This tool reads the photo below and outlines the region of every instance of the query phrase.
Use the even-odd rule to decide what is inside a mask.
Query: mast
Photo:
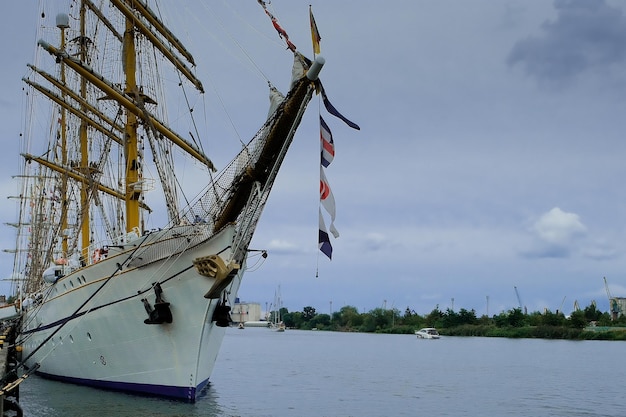
[[[124,152],[126,164],[126,185],[125,195],[126,217],[126,231],[129,232],[136,228],[140,231],[140,218],[139,201],[142,195],[141,185],[140,181],[141,177],[141,173],[138,158],[137,123],[137,116],[126,108],[126,117],[125,140]],[[123,61],[125,80],[125,87],[124,91],[129,97],[133,97],[137,93],[136,76],[136,62],[133,20],[126,17],[126,27],[123,39]]]
[[[83,260],[88,258],[89,254],[88,252],[91,240],[90,227],[89,192],[89,184],[85,182],[81,184],[80,192],[81,210],[81,222],[80,226],[81,234],[81,257]],[[81,119],[79,130],[80,151],[81,159],[80,163],[81,171],[84,175],[89,175],[88,137],[87,136],[87,123],[85,119]],[[80,33],[79,44],[80,56],[83,61],[87,63],[88,58],[86,28],[85,26],[86,12],[86,6],[84,2],[81,2],[80,9]],[[86,98],[87,100],[87,82],[84,76],[80,76],[80,96],[82,100],[81,109],[84,113],[87,113]]]
[[[62,242],[62,249],[61,258],[65,259],[68,254],[68,236],[66,232],[68,229],[68,210],[69,206],[68,201],[68,180],[66,176],[62,177],[60,193],[61,203],[60,235]],[[67,131],[67,117],[65,108],[61,106],[60,124],[61,146],[61,161],[63,166],[67,166],[68,156]],[[56,16],[56,24],[60,31],[61,39],[60,48],[63,52],[66,46],[65,29],[69,28],[69,17],[63,13]],[[66,85],[65,63],[60,63],[60,74],[61,84]],[[65,93],[62,91],[62,97],[65,101]]]
[[[141,0],[110,0],[109,7],[99,11],[91,0],[81,0],[77,14],[78,30],[69,29],[69,16],[57,20],[61,38],[59,46],[53,46],[42,39],[37,44],[55,58],[59,72],[56,76],[30,65],[34,78],[23,80],[55,108],[50,130],[34,138],[48,137],[48,148],[41,153],[31,153],[30,147],[21,152],[26,161],[24,172],[33,174],[30,186],[22,195],[33,202],[21,211],[36,225],[28,230],[29,238],[19,243],[38,255],[25,260],[24,274],[40,277],[53,259],[65,258],[72,262],[71,268],[86,265],[95,244],[106,239],[123,242],[127,238],[119,234],[144,230],[144,211],[151,211],[144,199],[151,179],[145,177],[147,172],[156,169],[160,179],[169,221],[174,224],[201,218],[211,223],[215,232],[232,223],[241,223],[234,250],[239,261],[245,257],[249,241],[281,162],[315,88],[316,77],[298,79],[284,101],[235,160],[217,187],[211,188],[197,208],[180,210],[177,189],[182,185],[173,178],[175,147],[210,170],[216,170],[190,132],[191,140],[186,139],[166,125],[159,103],[165,96],[159,86],[152,86],[150,71],[142,75],[143,70],[155,68],[156,76],[160,76],[156,61],[163,62],[202,93],[201,85],[186,67],[195,65],[190,54]],[[312,63],[297,53],[295,58],[303,75]],[[144,145],[152,155],[144,157]],[[107,57],[101,60],[92,51]]]

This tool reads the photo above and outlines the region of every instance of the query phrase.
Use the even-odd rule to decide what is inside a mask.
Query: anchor
[[[227,305],[226,295],[224,293],[223,301],[219,301],[215,309],[212,317],[212,321],[215,321],[216,326],[223,327],[228,327],[232,321],[230,314],[231,307]]]
[[[171,311],[169,307],[170,303],[165,302],[162,295],[163,291],[159,282],[152,284],[155,292],[155,303],[153,308],[146,298],[142,299],[145,309],[148,314],[149,318],[143,321],[146,324],[155,324],[172,323],[173,319]]]

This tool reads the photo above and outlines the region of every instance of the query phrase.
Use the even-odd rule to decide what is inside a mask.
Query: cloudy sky
[[[478,314],[495,314],[518,306],[515,287],[528,310],[572,310],[575,299],[583,307],[596,300],[601,310],[609,309],[603,280],[606,276],[613,296],[626,296],[626,93],[626,4],[619,1],[437,0],[351,1],[273,0],[271,6],[292,40],[305,54],[311,55],[307,5],[312,4],[322,40],[322,54],[328,60],[321,77],[333,105],[362,128],[356,132],[322,110],[314,98],[285,164],[251,246],[269,251],[269,258],[245,277],[239,296],[245,301],[270,302],[280,284],[284,304],[291,312],[309,305],[324,313],[348,304],[365,311],[384,306],[427,313],[435,307],[475,309]],[[252,136],[266,112],[266,83],[259,71],[284,91],[290,71],[288,54],[256,0],[216,1],[202,8],[187,0],[181,6],[163,5],[161,9],[200,62],[197,72],[209,87],[206,102],[222,102],[242,138]],[[31,61],[42,8],[35,0],[14,3],[0,30],[3,54],[0,103],[4,149],[0,157],[0,189],[4,196],[15,195],[19,133],[23,131],[21,77],[27,74],[25,64]],[[336,200],[339,238],[332,241],[334,250],[332,262],[317,251],[319,152],[319,111],[332,128],[337,156],[326,172]],[[0,206],[2,222],[15,221],[16,208],[10,199]],[[14,230],[5,226],[0,241],[3,250],[14,247]],[[0,277],[11,276],[12,256],[1,253]],[[256,76],[242,77],[233,69],[236,63],[256,71]],[[52,15],[60,1],[47,1],[44,12]],[[222,35],[221,49],[207,46]],[[0,293],[9,293],[10,284],[0,284]],[[194,18],[185,20],[181,13],[192,10]],[[235,144],[240,140],[231,133],[228,140]]]

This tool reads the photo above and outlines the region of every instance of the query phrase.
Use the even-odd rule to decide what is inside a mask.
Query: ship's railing
[[[89,246],[86,252],[89,258],[88,260],[82,260],[87,264],[92,264],[104,259],[109,256],[109,251],[118,246],[126,244],[141,237],[139,229],[135,227],[132,231],[121,234],[115,238],[111,239],[109,243],[99,242],[100,243],[95,243]]]

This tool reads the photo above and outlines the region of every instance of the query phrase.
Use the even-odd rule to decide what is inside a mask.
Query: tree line
[[[514,308],[492,316],[477,316],[476,311],[462,308],[458,311],[454,311],[449,308],[443,311],[436,307],[428,315],[420,315],[408,307],[402,312],[397,309],[389,309],[377,308],[361,314],[355,306],[345,306],[332,314],[318,313],[315,308],[310,306],[304,307],[302,311],[290,312],[285,308],[280,309],[280,316],[288,328],[307,330],[313,329],[335,331],[383,333],[410,334],[423,327],[436,327],[442,335],[512,337],[526,337],[564,339],[593,339],[626,340],[626,315],[612,321],[609,312],[601,312],[593,303],[583,309],[576,310],[566,317],[562,312],[546,310],[542,312],[525,313],[519,308]]]

